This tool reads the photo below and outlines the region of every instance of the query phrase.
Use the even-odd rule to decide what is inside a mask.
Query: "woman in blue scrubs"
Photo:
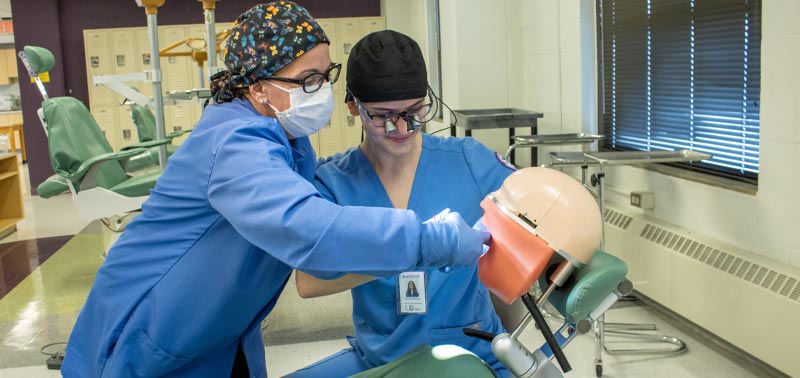
[[[360,146],[333,157],[318,167],[315,184],[323,196],[341,205],[376,206],[413,210],[424,217],[433,216],[447,208],[462,214],[467,222],[477,222],[483,214],[479,204],[486,195],[496,190],[513,170],[499,155],[471,138],[441,138],[422,133],[420,127],[435,116],[432,106],[436,98],[429,92],[425,63],[417,43],[401,33],[386,30],[369,34],[352,47],[347,68],[348,106],[352,115],[361,117],[365,138]],[[488,289],[477,279],[477,263],[445,272],[435,269],[412,271],[378,278],[354,274],[325,282],[299,270],[296,276],[298,292],[303,298],[326,295],[350,289],[352,294],[355,336],[347,338],[351,347],[288,376],[294,378],[321,377],[345,377],[391,361],[420,345],[456,344],[473,352],[491,366],[499,376],[508,376],[509,372],[491,353],[490,343],[465,336],[461,330],[466,327],[497,333],[506,332],[493,308]],[[375,255],[392,256],[397,252],[393,249],[374,250]],[[412,286],[417,295],[409,295]]]
[[[226,71],[211,78],[215,104],[208,106],[190,136],[172,156],[151,195],[109,254],[99,272],[70,337],[62,370],[64,377],[266,377],[266,367],[260,324],[275,304],[294,266],[324,278],[334,278],[345,272],[382,276],[408,270],[473,264],[480,254],[487,233],[471,229],[459,215],[442,214],[424,223],[411,211],[339,206],[322,198],[312,184],[316,158],[307,136],[328,123],[333,107],[331,84],[338,76],[340,65],[330,63],[327,35],[305,9],[286,0],[253,7],[238,18],[225,48]],[[391,256],[375,256],[374,250],[394,250]]]

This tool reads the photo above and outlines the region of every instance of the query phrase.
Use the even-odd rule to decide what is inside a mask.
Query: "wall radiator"
[[[800,377],[800,308],[800,273],[794,268],[661,221],[642,215],[629,215],[615,208],[606,207],[604,217],[606,222],[605,247],[607,251],[623,259],[629,266],[629,277],[635,289],[675,312],[790,376]]]

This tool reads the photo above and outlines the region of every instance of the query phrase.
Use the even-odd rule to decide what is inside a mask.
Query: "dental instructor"
[[[255,6],[237,18],[224,52],[227,70],[211,78],[215,103],[208,106],[188,139],[169,160],[165,170],[142,209],[142,213],[131,222],[102,265],[70,337],[62,370],[64,377],[190,377],[267,376],[260,323],[273,308],[294,267],[324,279],[337,278],[346,272],[383,276],[409,270],[474,264],[489,234],[471,229],[457,213],[440,214],[423,223],[412,211],[381,208],[339,206],[322,199],[310,181],[314,176],[316,157],[307,137],[328,123],[334,107],[331,85],[339,76],[340,64],[330,63],[328,38],[314,18],[302,7],[286,0]]]

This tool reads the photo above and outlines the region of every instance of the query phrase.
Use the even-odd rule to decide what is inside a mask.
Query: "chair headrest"
[[[34,46],[25,46],[24,51],[31,68],[36,75],[51,71],[55,65],[55,59],[53,54],[46,48]]]

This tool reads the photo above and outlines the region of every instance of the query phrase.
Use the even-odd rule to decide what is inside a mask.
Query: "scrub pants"
[[[348,377],[371,368],[362,362],[353,348],[348,348],[340,351],[311,365],[310,365],[285,376],[284,378],[329,378]]]

